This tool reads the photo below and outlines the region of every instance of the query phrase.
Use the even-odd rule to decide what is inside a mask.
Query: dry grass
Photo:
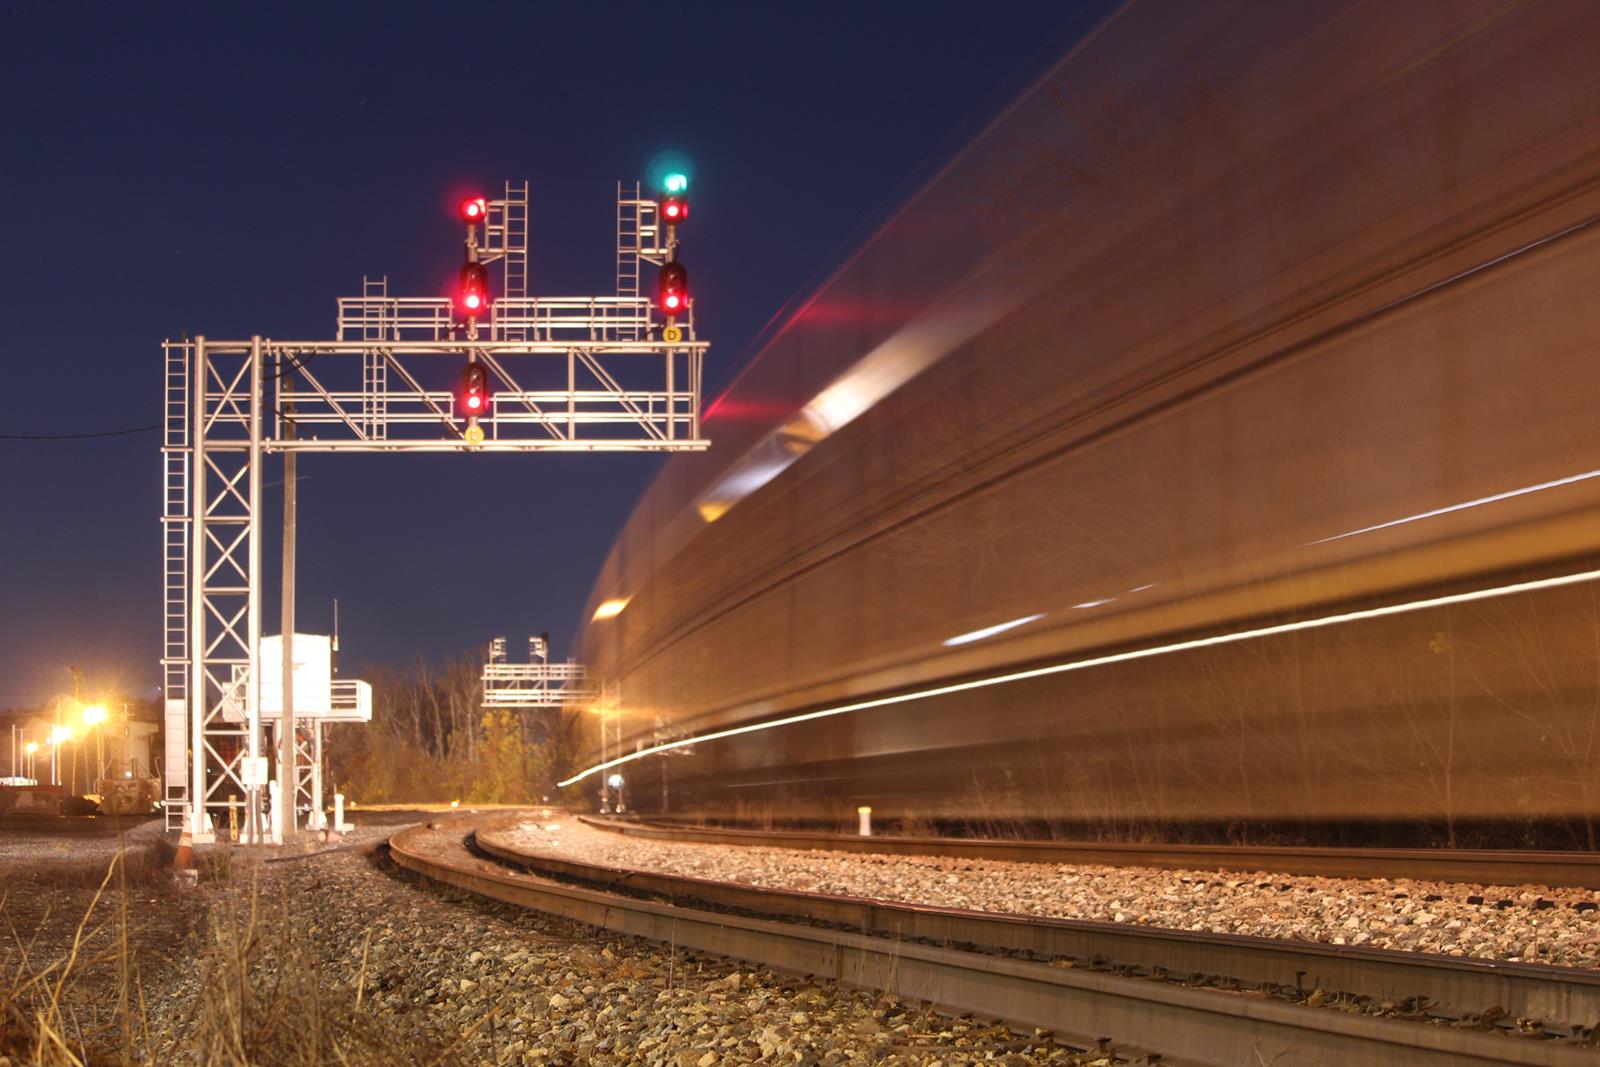
[[[120,852],[101,870],[92,890],[80,888],[81,864],[66,860],[45,878],[46,894],[82,907],[74,920],[47,906],[26,932],[15,921],[20,901],[0,896],[0,928],[9,943],[0,947],[0,1064],[52,1067],[184,1063],[237,1067],[307,1067],[329,1063],[363,1067],[401,1063],[452,1064],[451,1050],[420,1049],[393,1032],[362,994],[363,974],[335,974],[304,929],[304,916],[291,916],[284,900],[271,898],[253,872],[239,879],[225,878],[188,893],[171,891],[153,908],[139,908],[136,893],[147,901],[153,884],[170,885],[168,872],[136,852]],[[175,908],[183,913],[186,937],[147,923],[152,915],[171,917]]]

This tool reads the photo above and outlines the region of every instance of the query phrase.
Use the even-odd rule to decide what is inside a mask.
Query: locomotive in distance
[[[1600,258],[1600,83],[1585,73],[1600,43],[1600,9],[1579,5],[1180,4],[1148,0],[1121,5],[937,174],[769,337],[707,415],[711,454],[672,457],[632,514],[595,584],[578,654],[611,697],[589,721],[619,717],[631,809],[713,820],[846,822],[859,804],[884,817],[990,834],[1046,825],[1117,836],[1195,830],[1223,838],[1282,831],[1317,840],[1365,826],[1416,828],[1429,843],[1595,843],[1600,792],[1600,426],[1597,422]]]

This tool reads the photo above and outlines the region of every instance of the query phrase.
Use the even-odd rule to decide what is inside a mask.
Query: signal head
[[[467,364],[462,371],[459,401],[462,414],[467,417],[481,417],[489,412],[491,393],[487,368],[481,363],[473,362]]]
[[[490,300],[487,272],[481,264],[474,262],[468,262],[461,268],[455,302],[459,314],[464,318],[474,318],[484,315],[489,308]]]
[[[486,198],[482,196],[470,196],[462,201],[459,207],[459,213],[462,220],[470,225],[486,221],[488,208]]]
[[[659,211],[661,219],[664,223],[675,225],[684,221],[688,218],[689,208],[687,199],[681,195],[670,195],[660,200]]]
[[[662,267],[658,279],[658,305],[663,315],[674,316],[684,313],[688,309],[689,299],[688,277],[686,269],[680,264],[674,261],[666,264]]]
[[[677,195],[686,193],[688,186],[688,178],[686,174],[680,171],[672,171],[663,177],[662,185],[665,192],[670,195]]]

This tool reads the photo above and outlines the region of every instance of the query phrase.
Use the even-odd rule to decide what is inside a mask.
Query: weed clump
[[[375,1005],[363,996],[364,976],[341,960],[336,967],[321,959],[301,913],[270,895],[253,873],[247,881],[224,877],[187,894],[171,889],[170,874],[122,849],[102,870],[92,891],[82,885],[80,865],[69,863],[46,877],[50,904],[30,910],[14,889],[0,896],[0,927],[7,940],[0,948],[0,1063],[10,1067],[127,1067],[134,1064],[189,1064],[223,1067],[306,1067],[330,1063],[364,1067],[402,1063],[447,1063],[449,1055],[421,1049],[389,1032]],[[161,928],[154,918],[180,913],[184,932]],[[26,904],[38,904],[41,886],[31,883]],[[62,900],[82,909],[74,921],[65,916]]]

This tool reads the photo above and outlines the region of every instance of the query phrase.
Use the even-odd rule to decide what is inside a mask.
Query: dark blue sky
[[[721,381],[766,322],[981,121],[1063,48],[1073,3],[953,4],[225,5],[25,4],[0,13],[0,360],[0,435],[67,433],[149,425],[160,418],[160,340],[181,335],[330,337],[336,296],[358,293],[362,274],[389,274],[392,294],[437,295],[461,254],[452,196],[474,185],[493,195],[505,178],[532,179],[531,293],[608,292],[612,285],[613,181],[638,177],[657,150],[680,149],[695,159],[694,211],[682,252],[693,273],[700,333],[713,341],[707,380]],[[326,632],[339,596],[346,663],[399,662],[547,629],[564,650],[599,562],[659,460],[640,455],[553,456],[311,456],[301,461],[300,629]],[[160,591],[158,435],[78,442],[0,441],[0,707],[36,702],[71,687],[67,664],[84,664],[91,685],[145,692],[158,683]],[[269,524],[265,555],[273,571],[277,531]]]

